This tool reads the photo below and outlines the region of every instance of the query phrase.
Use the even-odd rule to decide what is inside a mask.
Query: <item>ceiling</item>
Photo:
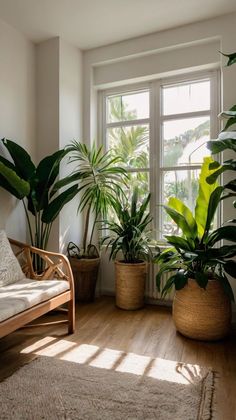
[[[0,0],[0,18],[25,34],[28,38],[37,43],[50,37],[59,36],[82,49],[88,49],[116,42],[146,34],[218,16],[236,11],[236,0],[230,0],[105,0]]]

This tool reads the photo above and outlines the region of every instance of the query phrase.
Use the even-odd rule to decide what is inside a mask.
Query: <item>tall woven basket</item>
[[[132,264],[126,263],[119,261],[115,261],[115,269],[116,279],[115,283],[116,295],[116,306],[122,309],[129,310],[134,310],[142,308],[144,304],[144,298],[145,284],[147,272],[147,263],[143,262]]]
[[[221,339],[229,333],[231,321],[231,304],[230,299],[226,295],[219,281],[215,280],[209,280],[206,290],[199,287],[195,280],[189,279],[187,284],[183,289],[176,291],[173,304],[173,319],[177,330],[185,336],[193,339],[209,341]]]
[[[84,259],[78,259],[74,257],[69,257],[69,259],[71,266],[74,278],[75,288],[75,297],[76,301],[81,302],[93,302],[95,297],[95,293],[97,280],[100,261],[100,258]]]

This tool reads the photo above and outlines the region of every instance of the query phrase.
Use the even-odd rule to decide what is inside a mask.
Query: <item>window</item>
[[[129,186],[137,186],[139,190],[140,196],[149,191],[149,140],[150,122],[149,99],[149,90],[143,90],[117,95],[108,95],[106,98],[106,148],[112,150],[115,156],[119,155],[123,158],[129,177]]]
[[[209,154],[206,143],[210,138],[214,138],[217,133],[217,72],[207,74],[188,77],[177,80],[157,81],[131,90],[127,88],[119,91],[103,92],[103,136],[107,149],[112,149],[114,153],[122,156],[129,174],[131,189],[137,184],[141,194],[151,191],[151,208],[154,218],[154,226],[157,239],[162,239],[165,234],[176,233],[176,227],[159,204],[165,204],[172,195],[181,199],[193,210],[198,187],[198,178],[203,157]]]

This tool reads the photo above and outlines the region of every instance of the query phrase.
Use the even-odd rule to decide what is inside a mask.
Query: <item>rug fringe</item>
[[[202,393],[201,403],[199,413],[198,420],[211,420],[212,418],[212,411],[213,395],[215,388],[215,373],[212,371],[210,371],[203,380]]]

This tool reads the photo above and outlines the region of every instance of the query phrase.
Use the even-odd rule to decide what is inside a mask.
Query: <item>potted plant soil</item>
[[[231,302],[234,298],[232,290],[227,276],[236,277],[236,263],[233,259],[236,254],[236,227],[233,220],[217,229],[213,229],[214,216],[219,205],[224,196],[224,187],[218,185],[217,181],[210,184],[206,180],[212,177],[215,171],[213,159],[209,157],[204,159],[199,180],[199,190],[194,214],[178,199],[173,197],[169,199],[168,205],[164,207],[169,216],[176,224],[180,231],[180,235],[166,235],[167,242],[172,246],[159,255],[156,260],[160,268],[156,279],[158,289],[160,289],[162,273],[171,273],[162,291],[163,296],[174,286],[176,290],[173,305],[173,319],[177,330],[184,335],[191,338],[202,340],[219,340],[228,334],[231,321]],[[221,245],[222,240],[231,241],[231,244]]]
[[[77,245],[70,242],[68,246],[68,253],[75,281],[76,300],[90,303],[94,299],[98,272],[100,261],[99,251],[93,242],[96,224],[100,219],[106,217],[108,209],[114,202],[118,193],[122,191],[121,186],[126,174],[125,170],[119,165],[120,157],[112,157],[110,152],[103,153],[102,147],[96,148],[95,144],[90,149],[84,144],[74,140],[68,148],[70,155],[70,161],[77,165],[71,174],[66,179],[66,184],[73,183],[78,186],[78,191],[80,194],[80,202],[78,207],[78,211],[85,212],[85,221],[84,225],[82,246],[80,249]],[[64,186],[59,182],[57,188]]]
[[[117,307],[128,310],[135,310],[143,307],[144,303],[145,280],[146,280],[148,266],[147,261],[152,257],[150,246],[149,232],[147,232],[147,226],[151,223],[152,219],[148,211],[150,198],[150,194],[139,202],[138,189],[135,187],[131,200],[131,206],[127,200],[124,205],[118,200],[112,205],[115,211],[116,221],[111,222],[107,222],[107,228],[110,234],[103,239],[103,243],[107,243],[107,248],[110,252],[110,259],[115,259],[115,280],[116,302]]]

